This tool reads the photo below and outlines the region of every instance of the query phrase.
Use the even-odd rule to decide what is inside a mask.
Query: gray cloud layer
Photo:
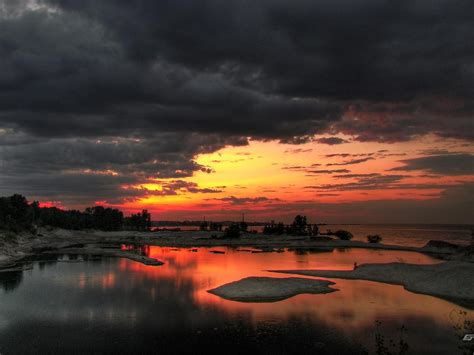
[[[434,133],[444,137],[474,140],[472,123],[474,88],[474,25],[472,19],[474,4],[471,0],[365,0],[299,1],[267,0],[255,2],[208,0],[147,1],[137,0],[6,0],[0,6],[0,149],[2,170],[1,193],[32,191],[33,196],[57,186],[49,195],[67,196],[72,202],[77,195],[84,199],[119,199],[141,195],[143,191],[120,191],[124,183],[144,183],[151,177],[178,178],[191,175],[198,170],[213,171],[192,161],[196,154],[214,151],[228,145],[246,145],[248,137],[294,143],[307,142],[316,133],[347,133],[362,141],[403,141],[424,133]],[[325,144],[345,143],[340,137],[318,139]],[[383,116],[384,120],[365,119],[367,113]],[[102,174],[107,170],[115,171],[118,175]],[[91,190],[92,179],[96,190]]]
[[[402,160],[401,161],[404,165],[400,167],[393,168],[392,171],[412,171],[421,170],[436,174],[449,175],[474,175],[474,155],[468,154],[448,154],[446,155],[435,155],[418,158]]]

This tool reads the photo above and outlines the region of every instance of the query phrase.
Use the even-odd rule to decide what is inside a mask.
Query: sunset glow
[[[433,145],[445,154],[474,154],[474,148],[466,146],[461,142],[426,136],[414,141],[393,144],[354,142],[347,136],[340,137],[349,143],[334,145],[321,144],[316,141],[298,145],[283,144],[275,141],[251,141],[247,146],[227,147],[210,154],[199,154],[194,161],[209,171],[197,171],[193,176],[181,179],[184,188],[168,190],[170,185],[176,184],[176,179],[157,179],[155,183],[149,183],[127,188],[145,189],[159,194],[118,206],[128,211],[136,211],[144,208],[150,210],[156,219],[239,219],[244,212],[250,220],[266,221],[272,218],[280,218],[287,221],[294,213],[303,212],[316,219],[333,221],[340,216],[325,211],[324,205],[348,204],[367,201],[410,200],[414,201],[439,200],[446,189],[474,181],[474,175],[452,175],[432,172],[428,169],[403,170],[407,160],[422,158],[433,154]],[[368,221],[370,215],[343,216],[345,221]],[[196,185],[196,191],[188,189],[188,184]]]

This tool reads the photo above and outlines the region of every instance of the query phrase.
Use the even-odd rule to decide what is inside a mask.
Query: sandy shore
[[[335,284],[330,281],[290,277],[292,278],[252,277],[248,277],[234,282],[229,283],[208,291],[208,292],[229,300],[244,302],[273,302],[283,300],[292,297],[296,295],[305,293],[310,294],[323,294],[338,291],[328,286]]]
[[[405,289],[414,292],[439,297],[469,308],[474,309],[474,263],[455,261],[450,261],[432,265],[425,265],[398,263],[376,264],[368,264],[360,265],[357,269],[350,271],[322,270],[268,270],[274,272],[319,277],[363,280],[374,281],[392,284],[403,285]]]

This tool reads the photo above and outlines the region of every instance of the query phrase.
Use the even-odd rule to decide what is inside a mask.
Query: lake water
[[[355,249],[337,249],[332,252],[312,252],[254,253],[226,248],[175,249],[151,246],[142,248],[141,252],[166,262],[163,266],[146,266],[129,260],[109,258],[96,259],[79,257],[77,262],[67,262],[68,256],[62,256],[60,261],[46,260],[34,262],[32,269],[16,274],[0,274],[0,354],[28,354],[123,353],[146,354],[207,353],[214,351],[229,353],[285,353],[352,354],[375,353],[375,334],[384,335],[384,344],[396,354],[401,333],[409,348],[408,354],[453,354],[462,353],[458,346],[467,346],[461,340],[462,331],[453,328],[474,318],[473,312],[439,298],[411,293],[398,286],[371,282],[335,279],[337,292],[318,295],[300,295],[275,303],[244,303],[224,300],[206,291],[215,287],[249,276],[287,277],[292,276],[267,272],[268,269],[351,269],[354,263],[399,261],[428,264],[440,261],[419,253]],[[226,254],[213,254],[216,249]],[[400,332],[402,326],[408,329]]]
[[[474,229],[474,225],[452,225],[430,224],[336,224],[320,225],[319,227],[321,232],[325,233],[328,229],[334,231],[341,229],[350,231],[354,236],[354,240],[362,241],[366,242],[367,235],[378,234],[383,238],[383,243],[388,244],[408,246],[424,246],[429,240],[442,240],[457,244],[466,245],[470,243],[472,238],[471,234]],[[167,228],[179,228],[182,230],[198,230],[198,226],[176,226]],[[262,232],[264,226],[250,226],[248,230],[253,230]]]

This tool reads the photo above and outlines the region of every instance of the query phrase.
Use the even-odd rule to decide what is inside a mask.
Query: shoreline
[[[444,299],[474,310],[474,286],[470,281],[474,271],[474,246],[459,246],[439,241],[431,241],[423,247],[400,246],[366,242],[329,239],[323,236],[319,238],[284,235],[269,236],[245,233],[238,239],[219,239],[220,233],[203,231],[163,232],[125,232],[75,231],[56,229],[52,230],[40,229],[39,234],[18,234],[14,240],[0,242],[0,274],[10,272],[19,272],[30,269],[35,260],[46,255],[80,255],[98,257],[109,257],[124,258],[155,267],[163,265],[162,261],[142,255],[140,249],[122,249],[123,244],[139,247],[147,245],[176,248],[215,247],[227,247],[234,248],[247,247],[255,250],[243,249],[241,251],[264,252],[280,252],[284,250],[298,250],[331,251],[337,248],[360,248],[378,250],[418,252],[446,261],[432,265],[425,265],[398,263],[380,264],[363,264],[351,271],[321,270],[266,270],[273,272],[328,278],[340,278],[371,281],[401,285],[407,290]],[[297,289],[305,291],[307,286],[300,284],[293,290],[293,284],[285,285],[288,289],[283,296],[275,291],[277,281],[267,279],[259,282],[263,288],[268,287],[262,294],[249,295],[243,294],[248,301],[259,299],[262,301],[300,293]],[[245,289],[245,284],[238,289],[237,296],[230,294],[226,297],[241,300],[241,294]]]
[[[0,271],[28,257],[43,253],[56,254],[87,254],[91,255],[123,257],[144,263],[148,265],[158,264],[161,262],[148,258],[138,258],[136,253],[120,250],[120,244],[140,246],[147,245],[182,248],[203,247],[251,247],[266,252],[279,251],[283,248],[330,251],[336,248],[355,248],[418,252],[445,260],[458,260],[473,262],[472,247],[461,247],[457,250],[444,246],[428,246],[420,247],[404,246],[333,239],[329,240],[326,236],[312,237],[285,235],[268,235],[245,233],[239,238],[233,239],[221,239],[223,233],[219,232],[197,231],[179,231],[141,232],[125,231],[113,232],[91,231],[77,231],[57,229],[49,230],[41,228],[37,235],[23,233],[17,236],[17,242],[4,242],[0,249]]]
[[[362,264],[354,270],[343,271],[339,270],[266,270],[270,272],[286,274],[328,278],[332,280],[338,279],[363,280],[403,286],[408,291],[444,299],[470,309],[474,309],[474,284],[471,277],[474,273],[474,263],[458,261],[448,261],[443,263],[426,265],[402,263]]]
[[[70,254],[121,257],[126,258],[149,265],[162,265],[161,261],[140,255],[130,250],[121,250],[121,245],[130,245],[139,246],[148,245],[166,247],[186,248],[201,247],[250,247],[265,252],[278,252],[284,248],[293,249],[331,251],[336,248],[356,248],[416,252],[425,254],[444,260],[456,260],[468,262],[474,262],[473,247],[464,247],[460,246],[454,249],[447,243],[440,245],[435,244],[422,247],[403,246],[333,239],[329,239],[325,236],[315,237],[284,235],[268,235],[245,233],[239,238],[231,239],[222,239],[223,232],[197,231],[178,231],[140,232],[128,231],[106,232],[92,230],[88,231],[78,231],[40,228],[36,235],[24,233],[16,235],[16,241],[5,241],[0,246],[0,272],[13,268],[29,257],[44,254]]]

